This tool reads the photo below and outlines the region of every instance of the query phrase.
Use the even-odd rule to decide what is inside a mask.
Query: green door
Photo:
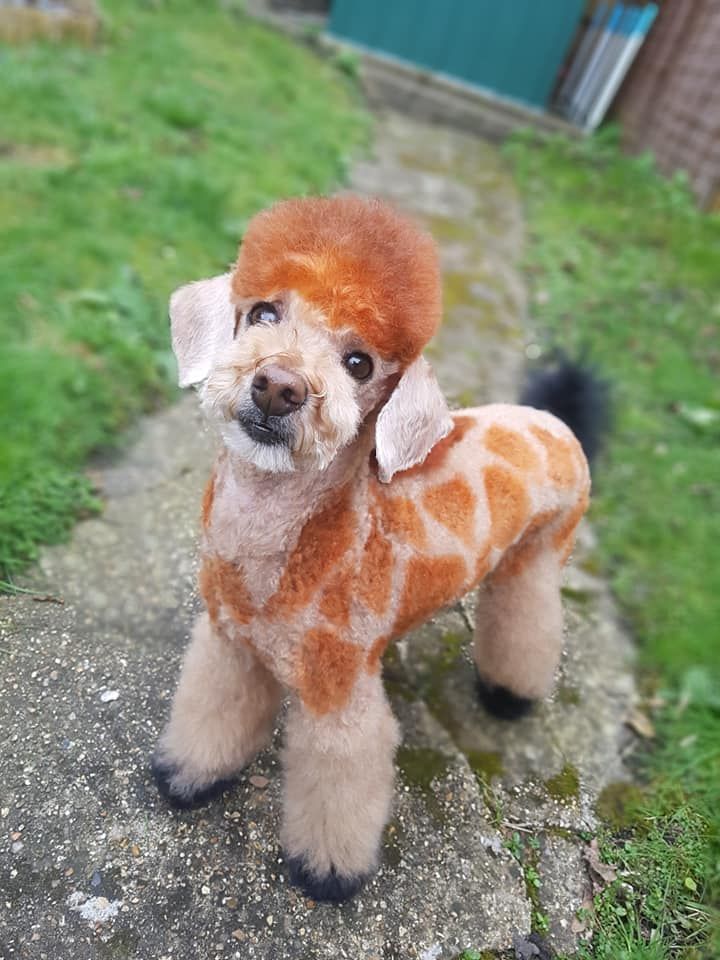
[[[518,100],[537,108],[544,108],[554,85],[558,70],[580,20],[586,0],[422,0],[333,0],[329,30],[335,37],[481,87],[498,95]]]

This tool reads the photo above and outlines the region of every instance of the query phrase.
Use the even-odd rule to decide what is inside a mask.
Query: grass
[[[82,469],[90,454],[116,443],[123,429],[140,413],[154,408],[173,396],[174,364],[169,349],[166,310],[168,295],[178,284],[222,271],[233,257],[249,216],[278,197],[326,191],[341,182],[352,150],[367,137],[367,123],[345,74],[243,16],[229,3],[127,3],[105,0],[102,39],[96,47],[39,43],[0,50],[0,337],[0,581],[8,582],[35,555],[39,543],[61,540],[77,516],[99,506]]]
[[[600,539],[599,556],[623,610],[639,641],[642,690],[656,709],[657,743],[638,763],[645,787],[629,828],[603,831],[602,850],[619,868],[619,878],[596,898],[595,936],[587,955],[610,960],[720,957],[720,699],[720,218],[698,212],[683,178],[661,179],[649,156],[622,156],[612,129],[587,141],[539,140],[521,133],[506,147],[523,193],[529,227],[527,270],[533,283],[535,320],[543,346],[590,357],[610,381],[614,400],[614,425],[605,459],[598,467],[592,516]]]

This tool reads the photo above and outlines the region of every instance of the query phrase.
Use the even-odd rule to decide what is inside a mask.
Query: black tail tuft
[[[609,427],[609,395],[608,384],[603,380],[588,366],[570,361],[560,354],[553,367],[532,371],[520,399],[520,403],[550,412],[569,426],[580,442],[589,463],[593,462],[602,448],[605,436]]]

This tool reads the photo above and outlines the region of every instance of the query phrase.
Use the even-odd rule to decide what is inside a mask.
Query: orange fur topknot
[[[324,313],[331,328],[352,328],[385,359],[398,361],[405,366],[417,357],[438,328],[441,315],[441,288],[437,250],[431,237],[389,205],[351,195],[333,197],[294,199],[279,203],[253,217],[246,231],[232,279],[233,293],[240,298],[269,299],[282,291],[294,290]]]

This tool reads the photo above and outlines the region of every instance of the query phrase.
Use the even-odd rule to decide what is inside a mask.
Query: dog
[[[573,548],[575,530],[588,505],[590,481],[587,461],[573,432],[553,415],[528,407],[501,404],[451,412],[422,350],[438,328],[441,315],[440,271],[435,243],[419,226],[384,202],[342,195],[283,201],[251,219],[232,272],[183,286],[171,296],[169,319],[181,386],[198,385],[202,408],[221,436],[220,452],[203,498],[200,591],[206,609],[195,625],[166,727],[152,760],[160,792],[179,807],[204,802],[221,792],[272,736],[281,702],[289,696],[283,753],[284,803],[281,839],[292,882],[317,901],[341,902],[355,894],[377,866],[383,828],[390,815],[399,730],[383,689],[380,661],[388,644],[480,585],[473,652],[482,700],[495,713],[513,717],[551,691],[562,640],[561,571]]]

